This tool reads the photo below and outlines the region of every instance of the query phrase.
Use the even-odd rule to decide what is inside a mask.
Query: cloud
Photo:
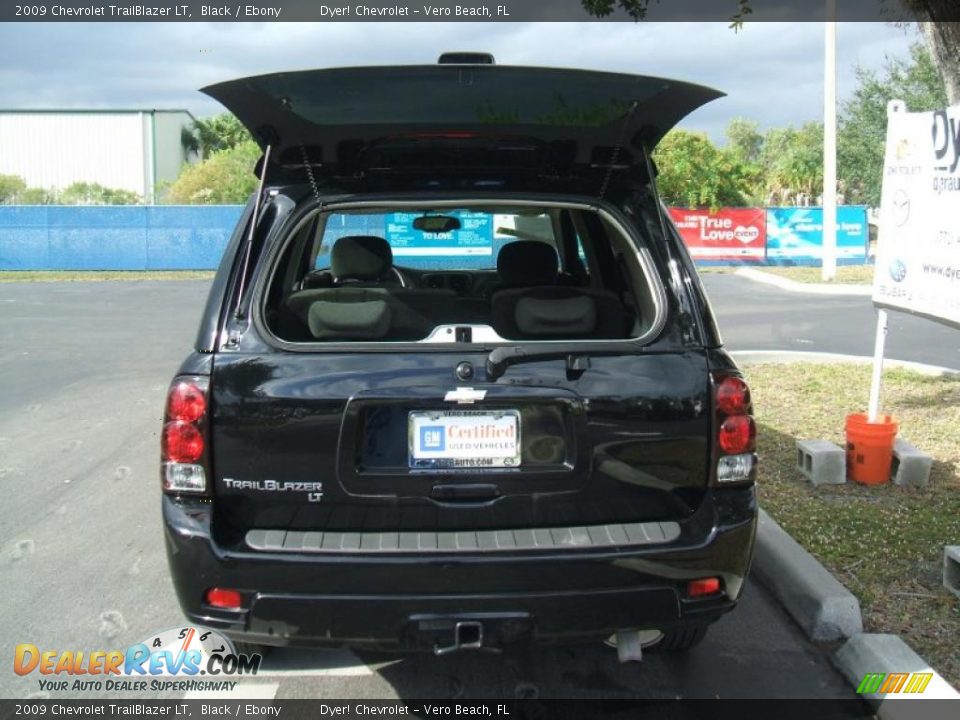
[[[286,70],[349,65],[431,63],[445,50],[490,50],[500,63],[565,66],[668,76],[716,87],[728,95],[688,117],[684,127],[708,132],[714,139],[721,140],[725,124],[734,117],[748,117],[767,127],[801,123],[822,118],[823,26],[818,23],[752,23],[736,34],[723,23],[139,23],[107,24],[46,23],[6,25],[0,45],[0,108],[183,107],[200,116],[220,112],[220,106],[197,91],[198,87],[236,77]],[[878,66],[886,53],[903,57],[913,37],[896,27],[880,23],[849,23],[839,25],[840,97],[853,89],[853,65]]]

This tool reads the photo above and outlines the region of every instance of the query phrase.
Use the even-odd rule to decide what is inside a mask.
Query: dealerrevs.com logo
[[[17,644],[14,655],[14,672],[21,676],[37,676],[41,691],[152,691],[233,690],[238,681],[223,678],[257,674],[262,657],[258,654],[238,654],[230,640],[214,631],[202,628],[187,627],[167,630],[156,634],[123,650],[72,650],[42,649],[32,643]]]
[[[858,687],[857,694],[891,694],[896,693],[919,694],[924,692],[933,677],[933,673],[919,672],[903,672],[899,673],[867,673]]]

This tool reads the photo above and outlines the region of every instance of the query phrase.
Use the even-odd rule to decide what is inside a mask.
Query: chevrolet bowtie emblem
[[[472,404],[476,401],[483,400],[486,394],[486,390],[476,390],[471,387],[459,387],[455,390],[447,391],[444,400],[448,402],[456,402],[459,404]]]

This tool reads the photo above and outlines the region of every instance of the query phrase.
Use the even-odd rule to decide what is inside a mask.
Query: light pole
[[[822,278],[825,281],[833,280],[836,274],[837,208],[837,118],[836,114],[837,98],[837,41],[836,0],[826,0],[824,76],[824,144],[822,205],[823,209]]]

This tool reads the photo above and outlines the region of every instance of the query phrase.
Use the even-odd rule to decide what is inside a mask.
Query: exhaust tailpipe
[[[641,662],[643,657],[643,648],[653,646],[662,639],[663,635],[659,630],[653,629],[645,630],[619,630],[605,643],[617,649],[619,663],[634,662]]]

